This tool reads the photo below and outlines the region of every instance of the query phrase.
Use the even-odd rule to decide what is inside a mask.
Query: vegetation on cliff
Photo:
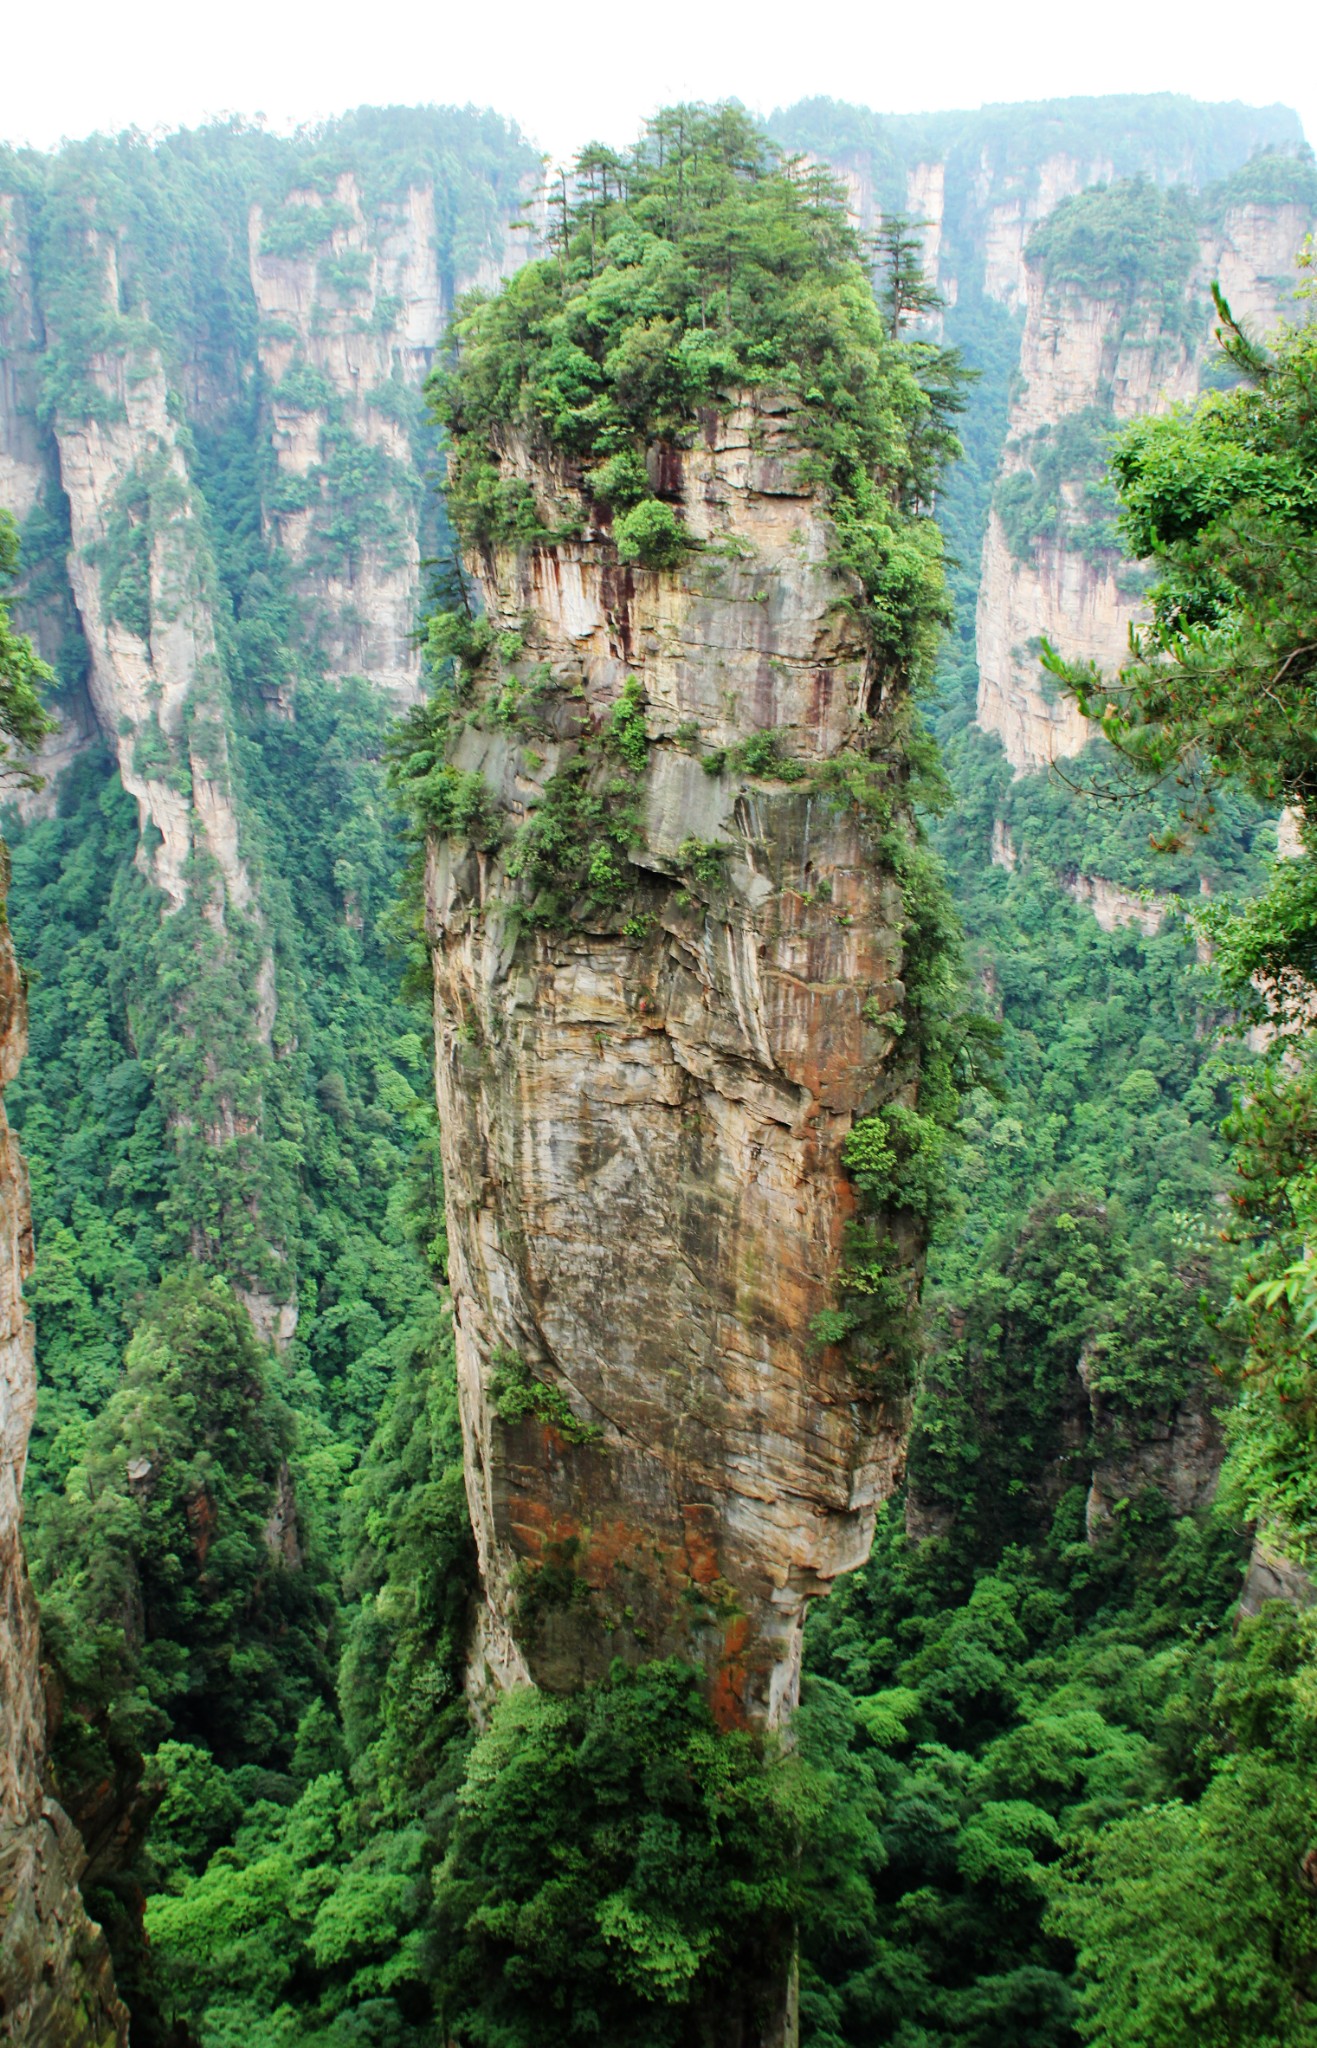
[[[1307,1564],[1316,1522],[1310,1421],[1314,1284],[1310,1240],[1312,1156],[1311,864],[1313,607],[1311,578],[1317,475],[1312,396],[1317,354],[1311,325],[1289,329],[1270,353],[1244,333],[1218,295],[1224,357],[1241,382],[1185,411],[1131,428],[1113,461],[1127,541],[1155,563],[1151,618],[1119,679],[1053,664],[1140,774],[1175,778],[1184,794],[1172,847],[1189,843],[1218,784],[1237,783],[1298,813],[1302,846],[1253,903],[1206,913],[1228,995],[1271,1026],[1229,1128],[1236,1142],[1233,1235],[1243,1254],[1236,1289],[1244,1357],[1223,1496],[1236,1511],[1261,1522],[1268,1542]],[[1054,1893],[1052,1928],[1077,1947],[1081,2032],[1102,2044],[1179,2041],[1189,2027],[1206,2027],[1224,2039],[1296,2042],[1311,2038],[1313,1897],[1306,1873],[1316,1823],[1305,1700],[1314,1663],[1307,1617],[1267,1608],[1241,1635],[1216,1686],[1197,1754],[1197,1781],[1099,1833],[1073,1841]]]
[[[14,630],[8,604],[0,602],[0,736],[0,772],[21,782],[32,779],[24,757],[31,754],[53,726],[42,702],[41,686],[53,679],[49,667],[36,655],[29,637]],[[13,581],[19,569],[19,534],[10,513],[0,509],[0,591]]]
[[[1146,810],[1010,780],[997,748],[971,729],[973,570],[1005,418],[1012,317],[964,279],[957,316],[986,375],[965,424],[968,457],[940,504],[957,630],[931,715],[959,803],[929,826],[989,1009],[1001,1012],[1002,1078],[967,1094],[949,1163],[932,1129],[887,1112],[859,1124],[855,1179],[880,1206],[898,1185],[923,1214],[940,1212],[906,1493],[881,1516],[873,1559],[814,1615],[796,1760],[712,1733],[689,1675],[656,1667],[566,1702],[510,1700],[474,1749],[460,1686],[475,1569],[462,1480],[423,1017],[399,999],[383,913],[402,850],[385,815],[382,709],[364,684],[328,684],[264,532],[257,415],[194,422],[236,762],[280,967],[277,1049],[260,1072],[279,1177],[258,1180],[263,1214],[297,1273],[298,1331],[280,1359],[214,1273],[196,1270],[191,1229],[214,1221],[214,1184],[188,1182],[170,1129],[191,1073],[168,1008],[205,934],[173,925],[134,868],[134,814],[103,758],[88,754],[65,780],[56,813],[16,832],[11,911],[32,984],[32,1056],[10,1098],[32,1163],[43,1388],[27,1524],[64,1692],[61,1784],[100,1845],[161,1797],[128,1875],[98,1855],[94,1904],[116,1930],[141,2047],[436,2048],[443,2018],[459,2040],[696,2042],[719,1993],[768,1976],[765,1934],[801,1926],[803,2035],[814,2048],[1179,2048],[1188,2036],[1286,2048],[1310,2041],[1313,1625],[1289,1609],[1229,1629],[1248,1512],[1306,1557],[1313,1529],[1310,858],[1281,866],[1259,904],[1213,929],[1224,995],[1204,978],[1183,913],[1265,881],[1275,825],[1247,793],[1310,799],[1311,343],[1288,341],[1273,361],[1236,348],[1253,381],[1170,424],[1135,431],[1116,461],[1129,533],[1159,561],[1156,622],[1124,690],[1086,680],[1110,739],[1173,773]],[[651,439],[693,431],[697,408],[755,384],[786,385],[806,423],[881,645],[926,669],[944,593],[923,462],[945,451],[946,401],[934,357],[894,346],[872,310],[828,180],[765,156],[738,116],[587,167],[593,186],[555,210],[553,251],[513,292],[470,313],[471,356],[438,402],[453,410],[458,507],[470,533],[541,535],[546,508],[490,484],[489,454],[522,433],[561,461],[610,513],[620,555],[681,559],[689,541],[644,461]],[[76,321],[80,273],[60,209],[83,178],[107,221],[127,212],[140,255],[123,317],[149,314],[171,358],[212,367],[251,346],[228,229],[241,226],[258,159],[269,237],[288,246],[332,223],[334,178],[346,167],[379,191],[445,151],[457,164],[445,262],[521,175],[504,129],[356,117],[308,160],[272,137],[133,143],[69,152],[66,195],[40,200],[38,164],[18,166],[33,206],[48,206],[42,259]],[[523,851],[546,924],[622,872],[644,728],[624,711],[600,755],[614,794],[604,862],[571,787]],[[398,746],[417,827],[495,835],[487,791],[445,759],[450,709],[427,713]],[[1233,1510],[1180,1516],[1168,1469],[1210,1479],[1213,1449],[1184,1446],[1244,1362]],[[892,204],[904,204],[905,152],[943,146],[937,126],[886,125],[817,106],[791,138],[826,151],[891,146]],[[1221,1130],[1231,1110],[1213,1035],[1235,1011],[1286,1033],[1241,1109],[1232,1177]],[[1215,174],[1231,148],[1181,104],[1110,151],[1121,173],[1187,147]],[[1052,146],[1063,114],[973,116],[948,189],[979,161],[985,135],[1018,167]],[[1161,928],[1101,927],[1071,892],[1078,875],[1172,899]],[[53,602],[67,543],[57,506],[26,522],[27,602]],[[940,977],[945,902],[925,869],[929,971],[917,998],[934,1027],[959,1002]],[[456,598],[434,652],[472,665],[489,631]],[[130,617],[141,558],[124,503],[123,546],[100,567]],[[1057,478],[1015,493],[1028,538],[1060,513]],[[331,555],[379,479],[343,469]],[[1200,837],[1174,774],[1210,770],[1211,832]],[[533,744],[536,679],[501,705],[502,728]],[[77,350],[52,362],[52,404],[79,402]],[[805,262],[829,276],[816,313],[795,328]],[[1263,201],[1304,168],[1246,167]],[[1074,148],[1111,144],[1097,114],[1079,109]],[[786,764],[769,750],[731,767],[775,781]],[[1242,1248],[1218,1235],[1232,1180]],[[9,738],[30,744],[30,702],[20,691]],[[241,1250],[220,1227],[204,1266]]]
[[[926,676],[944,619],[940,535],[929,517],[940,472],[956,446],[950,422],[962,403],[953,361],[926,342],[897,345],[876,301],[836,183],[820,166],[785,158],[738,109],[685,107],[663,113],[624,156],[597,147],[584,152],[552,225],[553,254],[521,269],[496,298],[473,303],[457,326],[457,362],[431,380],[431,404],[449,431],[448,505],[468,544],[526,540],[548,531],[526,480],[499,467],[518,442],[569,464],[583,494],[612,516],[620,557],[653,566],[674,560],[686,540],[679,516],[650,481],[649,451],[695,433],[702,408],[725,407],[746,391],[766,387],[790,397],[811,461],[804,472],[822,484],[837,530],[837,560],[860,578],[876,646],[920,680]]]

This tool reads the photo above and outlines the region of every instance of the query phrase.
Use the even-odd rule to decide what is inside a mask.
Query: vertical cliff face
[[[1293,285],[1296,254],[1315,214],[1297,201],[1236,204],[1199,228],[1178,281],[1158,279],[1155,295],[1132,271],[1096,289],[1065,274],[1052,275],[1045,249],[1030,258],[1018,381],[983,550],[977,609],[978,723],[998,736],[1016,773],[1033,771],[1080,752],[1092,731],[1072,701],[1050,691],[1039,665],[1039,642],[1045,638],[1067,656],[1115,673],[1127,654],[1129,629],[1142,616],[1138,580],[1123,563],[1100,488],[1105,435],[1127,422],[1196,396],[1214,349],[1209,283],[1217,278],[1236,314],[1264,333],[1275,323]],[[1090,192],[1081,205],[1104,197]]]
[[[0,398],[0,496],[25,528],[19,620],[61,674],[62,729],[39,763],[49,786],[22,806],[27,814],[58,804],[61,770],[98,737],[139,809],[138,869],[161,891],[159,941],[140,943],[125,981],[129,1050],[165,1028],[171,1056],[152,1067],[182,1168],[172,1220],[235,1281],[263,1339],[288,1340],[297,1321],[290,1237],[293,1197],[266,1123],[272,1060],[293,1050],[297,974],[283,940],[276,986],[277,907],[259,850],[261,821],[244,787],[241,744],[264,746],[271,722],[296,717],[298,684],[360,677],[393,704],[415,695],[421,556],[433,552],[434,501],[423,477],[419,387],[457,290],[481,265],[495,272],[512,258],[506,227],[525,153],[504,134],[486,135],[485,177],[441,158],[433,120],[419,116],[402,178],[387,134],[358,146],[367,168],[326,179],[320,152],[291,144],[276,165],[219,141],[210,176],[190,158],[162,169],[147,147],[35,168],[0,205],[0,234],[13,286],[5,298]]]
[[[315,189],[293,189],[279,211],[253,206],[249,226],[251,281],[260,317],[259,357],[270,391],[270,424],[279,477],[266,516],[291,565],[308,636],[331,674],[364,673],[401,701],[416,696],[421,672],[413,637],[420,595],[419,477],[412,446],[419,387],[447,315],[431,186],[414,186],[367,217],[357,179],[344,172],[327,203]],[[350,486],[363,516],[344,518],[343,486]]]
[[[401,704],[420,695],[421,663],[415,640],[425,542],[425,449],[420,388],[461,290],[498,282],[528,251],[507,232],[486,242],[471,274],[443,265],[435,183],[409,183],[392,195],[368,201],[358,176],[345,170],[328,198],[319,189],[294,187],[279,207],[253,205],[248,228],[251,282],[259,317],[259,361],[270,391],[269,420],[279,478],[267,504],[267,523],[291,566],[307,636],[329,675],[363,674]]]
[[[1051,152],[1029,174],[1001,172],[984,150],[975,177],[975,195],[982,210],[981,236],[984,295],[1019,312],[1026,306],[1029,282],[1024,252],[1032,229],[1064,199],[1089,186],[1106,183],[1114,174],[1111,160],[1100,155],[1083,162],[1067,151]]]
[[[83,358],[84,402],[58,409],[55,430],[73,540],[68,569],[90,657],[90,692],[101,730],[116,748],[120,780],[140,806],[140,863],[176,909],[189,897],[189,864],[199,855],[214,865],[205,887],[210,915],[220,923],[231,909],[246,916],[253,907],[252,881],[243,855],[229,763],[226,710],[213,613],[214,573],[158,347],[132,338]],[[107,324],[114,325],[120,300],[115,243],[88,231],[88,267],[98,278]],[[272,965],[262,968],[258,1029],[269,1036]]]
[[[29,206],[17,193],[0,193],[0,269],[7,286],[0,298],[0,507],[8,511],[21,528],[59,500],[58,458],[51,436],[38,419],[44,332],[33,260]],[[45,776],[56,780],[93,738],[96,724],[82,684],[82,660],[66,660],[69,638],[78,636],[71,598],[57,575],[53,588],[37,599],[19,587],[17,621],[52,662],[59,661],[66,685],[51,710],[59,725],[41,751]],[[14,799],[21,817],[30,818],[51,808],[53,792],[23,790]]]
[[[876,1505],[898,1483],[903,1406],[809,1331],[833,1295],[853,1191],[839,1155],[854,1119],[890,1094],[889,1063],[903,1020],[901,891],[854,814],[817,788],[817,771],[886,717],[882,686],[828,559],[829,528],[800,468],[791,411],[763,398],[707,423],[695,446],[663,456],[663,485],[705,551],[664,572],[620,565],[609,536],[586,524],[584,540],[480,555],[472,565],[507,652],[482,670],[453,764],[483,783],[505,824],[562,817],[572,790],[597,796],[603,816],[627,806],[615,879],[541,922],[549,875],[516,838],[485,832],[483,852],[448,837],[429,849],[428,910],[435,974],[438,1089],[468,1487],[486,1597],[474,1682],[525,1677],[564,1690],[605,1672],[611,1659],[681,1655],[704,1669],[722,1722],[774,1722],[795,1699],[805,1603],[867,1555]],[[736,749],[771,731],[787,772],[738,770]],[[512,451],[508,459],[559,514],[571,490]],[[617,774],[619,731],[633,772]]]
[[[1050,688],[1039,665],[1039,646],[1044,634],[1078,658],[1090,658],[1111,673],[1126,653],[1129,623],[1138,616],[1138,600],[1118,586],[1116,563],[1107,557],[1096,560],[1056,545],[1037,545],[1023,562],[1012,552],[999,513],[992,511],[984,544],[977,608],[978,689],[977,722],[997,736],[1018,774],[1080,753],[1092,730],[1073,701]]]
[[[106,2048],[127,2042],[127,2017],[115,1994],[113,1973],[100,1929],[88,1919],[77,1888],[86,1858],[77,1832],[57,1804],[44,1795],[45,1705],[41,1680],[36,1608],[28,1583],[21,1542],[21,1490],[36,1396],[32,1327],[21,1291],[31,1266],[32,1244],[26,1172],[0,1102],[0,2036],[9,2041],[49,2043],[51,2048]],[[0,925],[0,1096],[14,1077],[26,1046],[22,988],[7,929]]]
[[[14,194],[0,194],[0,258],[8,286],[0,307],[0,503],[21,523],[40,500],[47,478],[46,446],[36,418],[36,359],[42,344],[24,206]]]

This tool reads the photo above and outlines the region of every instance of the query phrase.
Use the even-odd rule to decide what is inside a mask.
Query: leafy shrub
[[[785,160],[737,107],[670,109],[603,182],[586,175],[555,231],[554,255],[523,267],[492,299],[471,302],[458,321],[456,359],[431,375],[428,398],[449,435],[449,506],[468,542],[518,544],[545,531],[498,464],[509,431],[583,466],[585,487],[616,508],[614,535],[621,559],[654,568],[675,567],[688,540],[675,509],[648,494],[645,455],[654,442],[683,442],[705,407],[723,406],[744,390],[770,385],[790,398],[808,454],[800,478],[824,489],[836,524],[836,561],[859,575],[876,641],[924,675],[946,612],[939,537],[928,513],[938,472],[957,446],[948,422],[960,406],[951,354],[894,342],[877,308],[840,192],[827,175]]]
[[[438,1998],[445,2029],[458,2044],[498,2040],[509,2048],[566,2048],[566,2044],[625,2039],[640,2024],[651,2048],[740,2037],[742,2027],[772,2012],[790,1944],[790,1920],[799,1895],[797,1843],[803,1800],[799,1766],[764,1762],[753,1738],[716,1730],[693,1672],[673,1662],[628,1671],[616,1664],[609,1681],[562,1699],[523,1689],[504,1696],[470,1759],[451,1844],[434,1880]]]
[[[644,568],[659,570],[676,567],[683,558],[690,544],[683,522],[673,508],[654,498],[645,498],[615,519],[613,531],[619,559],[624,562],[636,562]]]
[[[895,1102],[882,1111],[857,1120],[842,1149],[842,1160],[854,1182],[874,1206],[908,1209],[928,1222],[937,1217],[947,1192],[946,1159],[948,1137],[944,1129],[933,1119],[904,1104]]]
[[[605,732],[605,746],[635,774],[643,773],[648,761],[648,732],[639,682],[633,675],[627,681],[609,716]]]
[[[507,1423],[514,1425],[529,1415],[556,1430],[567,1442],[583,1445],[598,1445],[603,1438],[602,1426],[582,1421],[573,1411],[560,1386],[539,1378],[520,1355],[505,1347],[497,1347],[491,1357],[490,1399],[497,1413]]]
[[[267,216],[262,227],[262,252],[268,255],[283,258],[295,258],[311,254],[340,229],[352,224],[352,211],[339,201],[329,200],[310,205],[289,203]]]
[[[620,450],[588,473],[587,481],[592,495],[600,502],[624,513],[652,496],[646,464],[634,450]]]

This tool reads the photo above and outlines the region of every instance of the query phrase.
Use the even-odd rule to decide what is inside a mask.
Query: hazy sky
[[[1172,89],[1204,98],[1293,104],[1317,140],[1317,9],[1311,0],[1276,0],[1252,13],[1234,0],[936,0],[864,5],[855,0],[765,0],[757,7],[717,0],[613,0],[609,5],[492,0],[377,1],[219,0],[10,0],[0,32],[0,139],[44,145],[99,129],[187,125],[220,113],[262,114],[280,128],[365,103],[434,102],[488,104],[515,118],[542,148],[566,156],[590,137],[625,143],[654,108],[674,99],[736,96],[761,113],[816,92],[890,111],[914,111],[1056,95]]]

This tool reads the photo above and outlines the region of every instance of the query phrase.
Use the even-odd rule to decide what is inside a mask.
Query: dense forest
[[[1313,1400],[1312,715],[1317,348],[1302,284],[1280,334],[1258,335],[1192,272],[1200,225],[1238,204],[1312,206],[1317,178],[1290,115],[1129,99],[900,122],[813,101],[758,129],[736,109],[674,109],[627,154],[595,149],[545,195],[528,145],[494,116],[365,112],[293,144],[240,127],[87,144],[0,165],[32,250],[31,418],[58,448],[22,521],[0,523],[0,720],[9,754],[56,770],[8,810],[8,918],[28,983],[30,1051],[6,1101],[31,1170],[40,1397],[25,1486],[25,1539],[49,1668],[52,1786],[88,1844],[87,1903],[107,1929],[137,2048],[420,2048],[726,2040],[725,2015],[798,1948],[800,2039],[816,2048],[1176,2047],[1317,2042]],[[463,1687],[479,1580],[462,1462],[424,920],[426,840],[496,847],[488,789],[455,759],[483,663],[519,661],[477,612],[459,551],[544,545],[566,532],[500,463],[518,432],[586,472],[622,565],[671,572],[698,552],[646,455],[743,390],[788,390],[872,647],[911,692],[884,736],[919,812],[901,851],[913,1023],[900,1055],[924,1092],[845,1155],[863,1217],[907,1212],[932,1229],[917,1320],[905,1264],[853,1258],[820,1341],[882,1347],[912,1415],[902,1490],[881,1505],[870,1558],[813,1607],[790,1733],[720,1727],[692,1668],[642,1659],[569,1693],[518,1687],[474,1717]],[[1024,472],[998,475],[1024,313],[985,287],[973,164],[1025,183],[1058,146],[1106,170],[1027,230],[1033,275],[1128,294],[1140,318],[1218,330],[1205,395],[1161,417],[1082,416]],[[1121,676],[1039,650],[1095,733],[1064,773],[1018,775],[975,718],[977,567],[993,506],[1022,552],[1059,528],[1139,577],[1148,608]],[[625,698],[602,737],[596,782],[559,775],[511,855],[532,933],[622,899],[646,722]],[[109,732],[76,558],[109,624],[165,661],[161,559],[187,547],[178,583],[213,623],[186,718],[170,726],[167,687]],[[419,351],[359,405],[332,353],[403,335],[408,317],[380,282],[406,194],[432,193],[442,349],[423,388]],[[94,539],[70,525],[71,446],[126,417],[156,364],[172,433],[123,471]],[[386,586],[410,606],[415,685],[378,687],[336,612]],[[197,806],[211,770],[236,819],[246,884],[194,836],[168,913],[168,791]],[[954,305],[928,282],[907,174],[945,160]],[[306,320],[257,303],[248,279],[303,265],[317,296]],[[543,745],[534,672],[496,710],[516,746]],[[583,1425],[523,1375],[501,1397],[572,1441]],[[772,784],[803,775],[770,730],[734,768]],[[893,830],[889,787],[852,762],[843,796]],[[296,469],[269,425],[315,419],[318,461]],[[716,887],[718,847],[686,843],[686,887]],[[830,163],[885,223],[864,241]],[[1100,923],[1091,877],[1125,907]],[[1300,850],[1276,857],[1283,810]]]

